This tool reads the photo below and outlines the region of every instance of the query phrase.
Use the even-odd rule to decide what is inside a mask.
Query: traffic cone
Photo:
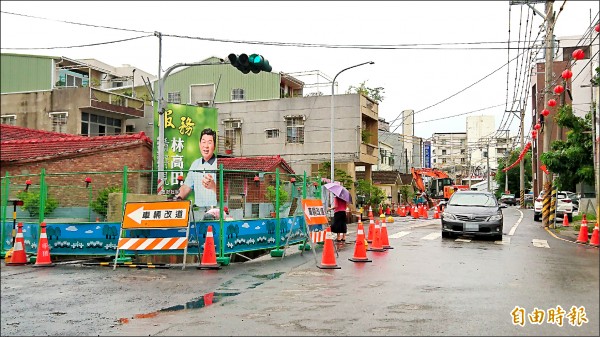
[[[322,258],[321,264],[316,266],[319,268],[322,269],[342,269],[336,263],[333,241],[333,235],[330,228],[328,227],[325,234],[325,241]]]
[[[55,265],[51,260],[50,252],[50,248],[48,242],[46,231],[46,223],[42,222],[40,225],[41,228],[40,237],[38,244],[38,249],[37,253],[36,262],[32,267],[54,267]]]
[[[381,238],[381,230],[380,226],[378,222],[376,222],[375,225],[373,236],[373,240],[371,245],[368,249],[369,251],[384,252],[385,250],[382,245]]]
[[[413,218],[415,219],[419,219],[420,217],[420,210],[418,206],[417,208],[416,204],[414,208]]]
[[[370,225],[369,225],[367,241],[368,243],[372,243],[374,237],[375,225],[374,220],[372,219],[370,219]]]
[[[366,255],[366,251],[364,233],[363,224],[359,221],[358,223],[354,254],[352,258],[349,258],[350,261],[355,262],[372,262],[372,260],[368,259]]]
[[[204,249],[200,265],[195,268],[199,269],[222,269],[219,265],[216,260],[216,254],[213,235],[212,227],[210,224],[207,229],[206,237],[204,247]]]
[[[424,219],[428,219],[428,213],[427,206],[423,205],[421,213],[422,218]]]
[[[436,219],[440,219],[439,210],[439,206],[436,206],[434,212],[433,218]]]
[[[587,243],[588,239],[588,226],[587,222],[586,215],[584,212],[581,225],[579,235],[577,239],[576,243],[583,243],[583,244]]]
[[[570,227],[567,214],[563,214],[563,227]]]
[[[381,227],[381,242],[382,248],[387,249],[393,249],[393,248],[391,245],[390,247],[387,229],[387,226],[385,222],[382,222]]]
[[[369,219],[372,220],[374,219],[372,208],[373,207],[369,206],[369,210],[368,215]]]
[[[599,231],[598,222],[596,222],[589,244],[590,245],[597,247],[600,245],[599,235]]]
[[[20,221],[17,226],[18,230],[16,235],[13,252],[10,262],[5,264],[8,266],[13,266],[26,265],[28,263],[26,253],[24,248],[25,246],[22,229],[23,225]]]

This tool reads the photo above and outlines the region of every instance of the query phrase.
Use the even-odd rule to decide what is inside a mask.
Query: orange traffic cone
[[[589,245],[591,245],[597,247],[600,245],[599,232],[598,222],[597,222],[593,231],[592,236],[590,240]]]
[[[570,227],[568,219],[568,216],[565,214],[563,214],[563,227]]]
[[[369,210],[368,215],[369,219],[372,220],[374,219],[372,208],[373,207],[369,206]]]
[[[420,217],[420,210],[418,206],[417,208],[416,204],[414,208],[413,218],[415,219],[419,219]]]
[[[384,252],[385,250],[382,245],[381,238],[381,229],[378,221],[375,224],[375,228],[373,232],[373,240],[371,245],[368,249],[369,251]]]
[[[208,225],[207,231],[201,263],[196,269],[222,269],[219,265],[216,260],[216,254],[213,235],[212,226]]]
[[[20,221],[17,225],[18,229],[15,240],[14,247],[10,262],[5,264],[8,266],[13,266],[26,265],[28,261],[25,250],[25,246],[22,229],[23,225]]]
[[[320,265],[317,265],[318,268],[323,269],[342,269],[336,263],[333,241],[333,235],[330,228],[328,227],[325,234],[325,241],[322,258],[322,261]]]
[[[385,222],[382,222],[381,227],[381,240],[382,248],[387,249],[393,249],[393,248],[391,245],[390,247],[387,229],[387,226]]]
[[[354,254],[352,258],[349,258],[350,261],[355,262],[372,262],[372,260],[368,259],[366,255],[366,251],[364,233],[363,223],[359,221],[358,223]]]
[[[421,217],[424,219],[428,219],[428,213],[427,206],[423,205],[422,209],[421,210]]]
[[[372,243],[374,237],[375,225],[374,221],[371,217],[370,221],[370,225],[369,225],[367,241],[368,243]]]
[[[434,212],[433,218],[436,219],[440,219],[439,210],[439,206],[436,205]]]
[[[48,242],[46,231],[46,223],[43,221],[40,225],[41,228],[40,237],[38,244],[38,249],[37,253],[36,262],[32,267],[53,267],[56,265],[51,261],[50,252],[50,248]]]
[[[581,225],[579,235],[577,239],[576,243],[583,243],[583,244],[587,243],[588,239],[588,226],[587,222],[586,215],[584,212]]]

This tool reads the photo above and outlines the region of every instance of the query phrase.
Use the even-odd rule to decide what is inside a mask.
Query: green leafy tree
[[[356,182],[357,195],[361,195],[365,197],[365,204],[373,207],[374,208],[379,205],[387,198],[383,190],[373,185],[370,181],[362,179],[358,179]]]
[[[508,173],[508,186],[514,195],[514,193],[520,191],[520,170],[516,167],[506,172],[501,171],[506,167],[517,161],[520,153],[522,149],[518,148],[510,152],[508,159],[503,159],[499,165],[497,175],[496,173],[495,179],[500,187],[496,193],[498,198],[503,194],[504,188],[506,181],[506,176]],[[531,165],[532,155],[530,149],[523,158],[524,168],[525,191],[531,189],[532,173]]]
[[[23,205],[21,209],[29,212],[30,217],[35,217],[39,216],[40,210],[40,192],[29,191],[27,192],[23,191],[18,193],[17,197],[23,201]],[[57,208],[59,203],[58,200],[49,195],[48,195],[46,199],[44,210],[45,214],[49,214],[53,212]]]
[[[277,195],[275,186],[269,185],[271,186],[268,186],[265,193],[265,197],[271,202],[273,206],[273,210],[276,210],[276,201]],[[289,201],[289,195],[282,185],[280,185],[279,190],[279,194],[280,206]]]
[[[346,189],[350,190],[353,186],[353,180],[351,176],[346,172],[340,169],[335,168],[334,172],[335,176],[335,180],[340,182]],[[320,167],[318,171],[320,177],[331,179],[331,162],[324,162]]]
[[[110,193],[122,192],[122,186],[110,186],[105,188],[104,188],[98,192],[97,198],[93,202],[92,200],[91,206],[92,210],[98,214],[103,215],[101,216],[106,217],[108,210],[108,197]]]
[[[574,190],[576,183],[585,182],[593,186],[594,180],[593,153],[592,148],[592,112],[587,113],[584,118],[574,116],[571,105],[564,105],[558,111],[556,115],[556,121],[559,126],[568,128],[566,140],[556,140],[551,143],[551,150],[541,155],[541,162],[546,165],[551,172],[558,174],[555,180],[558,188],[562,190]]]
[[[358,87],[350,86],[346,92],[347,94],[356,93],[362,94],[368,97],[377,103],[383,102],[384,98],[383,94],[385,89],[383,87],[379,87],[371,88],[366,86],[366,81],[362,81]]]
[[[413,187],[411,186],[413,185],[400,185],[399,188],[399,192],[401,193],[403,202],[411,201],[415,195],[415,192]]]

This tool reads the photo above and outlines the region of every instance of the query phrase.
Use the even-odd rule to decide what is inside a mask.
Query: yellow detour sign
[[[188,226],[189,213],[191,202],[187,200],[179,201],[155,202],[130,202],[126,203],[123,219],[122,228],[163,228],[184,227]]]

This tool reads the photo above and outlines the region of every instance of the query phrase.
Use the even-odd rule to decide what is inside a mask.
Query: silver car
[[[503,219],[502,208],[508,207],[503,204],[499,204],[493,193],[481,191],[457,191],[451,197],[447,203],[445,208],[441,215],[442,229],[442,237],[449,237],[452,235],[469,235],[489,237],[499,240],[502,240],[503,226]]]

